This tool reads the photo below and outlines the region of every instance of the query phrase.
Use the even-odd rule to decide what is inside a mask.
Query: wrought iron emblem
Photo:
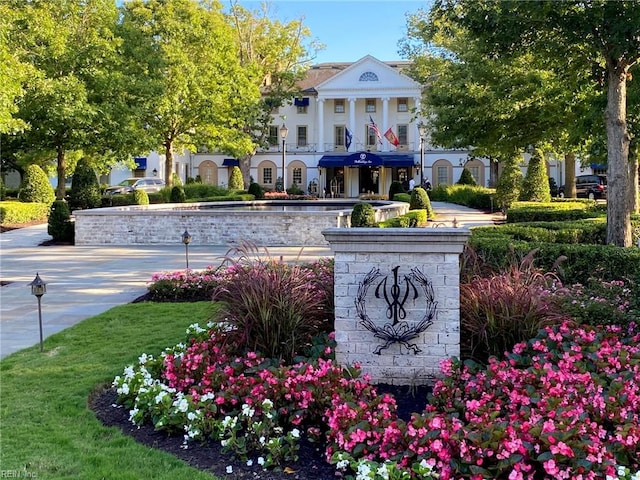
[[[421,352],[420,348],[415,344],[410,342],[416,338],[432,324],[436,314],[437,303],[434,297],[433,286],[427,277],[417,268],[411,268],[410,273],[399,278],[399,265],[392,269],[393,275],[393,284],[389,285],[388,275],[378,281],[382,275],[379,268],[374,268],[368,273],[360,284],[355,302],[356,310],[361,324],[377,338],[385,342],[374,350],[375,355],[380,353],[394,343],[399,343],[412,350],[414,354]],[[369,288],[377,281],[374,298],[385,300],[386,306],[386,318],[391,321],[381,327],[375,324],[367,314],[366,305],[366,299]],[[425,306],[424,315],[411,326],[407,321],[407,311],[405,306],[410,299],[415,304],[422,294]]]

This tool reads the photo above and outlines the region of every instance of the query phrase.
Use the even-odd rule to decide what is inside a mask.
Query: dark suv
[[[606,199],[607,187],[607,180],[606,176],[600,175],[580,175],[575,178],[576,190],[576,197],[583,197],[595,200],[596,199]],[[564,198],[564,185],[559,188],[559,196]]]

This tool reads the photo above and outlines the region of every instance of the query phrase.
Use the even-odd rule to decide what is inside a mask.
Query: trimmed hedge
[[[427,224],[427,211],[423,208],[418,210],[411,210],[405,214],[378,223],[377,226],[381,228],[409,228],[422,227]]]
[[[622,272],[630,278],[640,279],[640,248],[623,248],[607,245],[561,244],[520,241],[498,235],[480,235],[477,228],[473,228],[468,244],[476,253],[494,269],[506,269],[514,258],[519,260],[536,248],[535,265],[546,271],[552,271],[554,266],[559,259],[564,258],[556,272],[564,283],[586,283],[589,278],[597,278],[603,281],[619,280]]]
[[[396,193],[392,199],[394,201],[396,201],[410,203],[411,199],[411,194],[407,193]]]
[[[0,224],[7,225],[25,223],[35,221],[41,221],[46,222],[48,218],[50,204],[44,203],[9,201],[0,202]]]
[[[606,240],[606,218],[599,218],[562,222],[531,222],[508,224],[473,228],[474,234],[484,237],[499,237],[532,242],[582,244],[604,244]]]
[[[440,185],[428,192],[429,197],[431,201],[437,201],[453,203],[485,211],[497,210],[497,206],[493,204],[493,198],[495,194],[495,189],[491,189],[480,186],[460,185]]]
[[[595,202],[591,201],[583,202],[557,202],[553,201],[548,203],[530,202],[515,202],[507,211],[507,215],[506,219],[507,223],[534,222],[538,221],[545,222],[554,222],[594,218],[604,215],[595,206]]]
[[[224,196],[229,195],[229,189],[225,188],[214,185],[203,184],[199,183],[195,183],[191,184],[186,184],[183,188],[188,201],[192,201],[196,199]]]

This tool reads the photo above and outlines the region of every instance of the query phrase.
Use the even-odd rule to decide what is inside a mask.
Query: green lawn
[[[44,353],[39,352],[39,345],[13,354],[0,362],[0,471],[19,478],[58,479],[167,479],[212,480],[212,476],[192,468],[171,455],[140,445],[117,429],[104,427],[88,407],[88,398],[97,386],[108,384],[143,352],[155,354],[183,340],[186,327],[195,322],[204,323],[211,315],[213,305],[208,302],[195,303],[163,304],[144,303],[124,305],[89,319],[45,340]]]

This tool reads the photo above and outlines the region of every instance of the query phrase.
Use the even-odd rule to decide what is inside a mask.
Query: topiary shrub
[[[244,183],[243,176],[241,170],[238,166],[233,166],[230,174],[229,181],[229,189],[234,190],[244,190]]]
[[[459,179],[456,183],[456,184],[461,185],[467,185],[476,186],[477,184],[471,173],[467,168],[463,168],[463,170]]]
[[[170,198],[170,202],[173,203],[182,203],[186,202],[186,195],[183,187],[178,185],[174,185],[171,189]]]
[[[252,195],[253,195],[255,199],[264,199],[264,191],[261,185],[257,183],[253,182],[249,184],[248,193]]]
[[[298,186],[296,182],[293,182],[290,188],[286,190],[289,195],[303,195],[304,193],[300,187]]]
[[[498,180],[496,188],[495,200],[498,207],[503,210],[509,208],[513,202],[517,201],[519,197],[522,183],[522,173],[519,164],[519,160],[517,157],[508,160],[504,169]]]
[[[530,159],[527,169],[526,175],[522,183],[519,199],[523,201],[548,202],[551,200],[551,194],[549,180],[542,150],[536,149]]]
[[[136,206],[137,205],[149,205],[149,202],[150,204],[148,193],[143,190],[134,190],[133,194]]]
[[[351,215],[351,227],[357,228],[360,227],[376,227],[375,211],[372,205],[368,203],[361,202],[356,204],[353,209]]]
[[[55,199],[55,192],[45,172],[37,165],[29,165],[26,169],[19,189],[18,199],[23,202],[40,203],[51,204]]]
[[[96,174],[94,170],[85,159],[78,160],[78,162],[72,178],[72,182],[69,200],[69,208],[72,210],[97,208],[101,206],[101,192],[99,183]]]
[[[393,181],[390,186],[389,191],[388,198],[389,200],[393,200],[396,194],[405,193],[405,190],[402,184],[402,182],[398,181]]]
[[[173,172],[171,175],[171,185],[176,186],[182,186],[183,184],[182,180],[181,179],[177,173]]]
[[[52,237],[54,241],[61,242],[74,242],[74,225],[71,219],[70,209],[66,201],[62,200],[57,200],[52,203],[49,214],[47,230],[48,234]]]
[[[422,209],[426,210],[428,218],[434,217],[434,212],[432,207],[430,201],[429,197],[426,191],[421,187],[415,187],[411,193],[410,206],[410,210],[418,210]]]

